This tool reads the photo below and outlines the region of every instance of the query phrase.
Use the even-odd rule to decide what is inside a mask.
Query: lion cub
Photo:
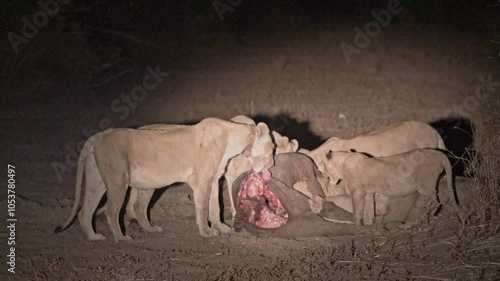
[[[439,206],[436,196],[436,185],[443,168],[446,172],[448,188],[454,205],[458,207],[453,191],[451,166],[446,156],[437,150],[427,149],[416,149],[411,151],[391,156],[378,158],[370,158],[363,154],[359,153],[329,151],[325,156],[325,173],[330,179],[330,187],[334,187],[338,180],[344,180],[345,191],[351,195],[353,207],[353,217],[355,224],[362,225],[364,209],[367,205],[369,216],[364,219],[366,225],[373,224],[374,216],[374,194],[378,193],[394,197],[401,197],[416,192],[426,197],[428,203],[435,205],[430,214],[434,214]],[[335,191],[342,194],[342,191]]]

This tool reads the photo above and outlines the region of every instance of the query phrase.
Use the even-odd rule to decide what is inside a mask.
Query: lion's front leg
[[[375,194],[373,193],[367,193],[365,196],[365,200],[363,216],[363,224],[366,225],[373,225],[375,217],[375,203],[374,198]]]
[[[305,181],[299,181],[292,186],[292,188],[309,198],[309,202],[310,206],[312,212],[316,214],[320,213],[323,207],[323,204],[325,200],[321,197],[316,195],[314,195],[310,192],[308,183]]]
[[[306,197],[310,198],[314,197],[313,196],[309,190],[308,187],[307,182],[303,181],[298,181],[300,182],[296,182],[292,187],[292,188],[306,196]]]
[[[360,191],[356,190],[356,191],[351,192],[352,203],[353,207],[353,215],[354,223],[357,225],[362,225],[363,223],[364,208],[365,200],[365,192]]]
[[[228,173],[226,173],[225,177],[226,179],[228,191],[228,194],[230,202],[230,211],[232,216],[233,222],[237,214],[236,213],[235,203],[233,200],[233,193],[232,195],[233,190],[232,186],[236,178],[232,175]]]
[[[231,232],[231,228],[227,225],[221,222],[220,217],[219,193],[219,191],[218,176],[217,178],[216,176],[216,180],[212,181],[210,188],[210,192],[209,213],[209,218],[212,225],[212,227],[214,227],[222,233],[227,233]]]
[[[208,227],[209,207],[210,192],[211,182],[202,183],[197,179],[189,179],[188,184],[192,187],[196,213],[196,222],[198,226],[200,235],[206,237],[217,236],[219,233],[219,231],[212,229]]]
[[[161,232],[162,228],[159,226],[152,226],[147,216],[147,209],[152,196],[154,192],[154,189],[138,189],[137,192],[137,200],[134,205],[135,212],[137,220],[143,229],[147,231],[154,232]]]

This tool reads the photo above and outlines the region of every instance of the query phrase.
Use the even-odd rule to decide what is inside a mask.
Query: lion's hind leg
[[[126,220],[130,221],[137,220],[137,215],[135,209],[135,203],[136,205],[139,190],[136,188],[131,187],[130,190],[129,196],[126,208]],[[149,204],[149,199],[148,202]]]
[[[426,204],[426,210],[430,217],[435,216],[441,206],[440,202],[437,200],[436,195],[424,195],[425,200]]]
[[[114,236],[116,241],[128,240],[132,240],[132,237],[128,235],[123,235],[119,222],[119,213],[123,204],[126,194],[128,183],[125,176],[121,175],[117,175],[106,182],[107,192],[107,204],[106,215],[109,226]]]
[[[104,183],[96,164],[94,156],[90,155],[87,160],[85,166],[85,192],[82,207],[78,215],[79,220],[81,228],[87,237],[89,241],[104,240],[105,236],[101,234],[95,232],[92,225],[92,221],[94,213],[102,197],[106,191]]]
[[[422,196],[425,203],[426,216],[427,222],[438,212],[442,204],[438,201],[436,188],[434,183],[430,182],[429,182],[425,184],[424,183],[420,189],[419,187],[418,193]]]

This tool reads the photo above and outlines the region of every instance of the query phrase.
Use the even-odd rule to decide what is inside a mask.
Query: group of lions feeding
[[[449,160],[439,150],[446,150],[440,135],[429,124],[413,121],[400,123],[348,140],[331,138],[311,152],[300,148],[298,142],[271,131],[265,123],[257,123],[245,116],[237,116],[229,121],[215,118],[207,118],[192,126],[155,124],[134,129],[111,129],[98,133],[87,140],[80,154],[77,171],[75,189],[75,201],[70,215],[64,224],[56,228],[56,233],[66,229],[78,214],[79,224],[89,240],[102,240],[106,237],[94,231],[92,220],[99,203],[105,193],[107,197],[105,212],[108,223],[116,241],[133,239],[128,235],[124,235],[119,224],[119,213],[125,200],[127,189],[131,188],[126,211],[127,220],[135,219],[145,231],[162,231],[161,227],[152,225],[147,217],[147,207],[155,189],[183,181],[192,188],[196,212],[196,221],[200,235],[207,237],[230,232],[232,228],[220,221],[219,194],[219,179],[224,175],[229,188],[230,206],[231,213],[237,225],[237,218],[253,216],[257,222],[265,220],[256,211],[257,205],[270,204],[268,199],[240,207],[241,189],[234,189],[238,194],[232,194],[236,179],[248,171],[252,171],[253,179],[258,180],[260,189],[269,181],[284,188],[285,192],[302,192],[298,195],[288,196],[285,209],[290,210],[290,198],[300,198],[311,198],[307,207],[315,214],[321,212],[325,199],[352,214],[352,219],[327,219],[333,227],[342,227],[340,223],[373,224],[375,216],[383,216],[390,220],[403,220],[409,210],[395,212],[395,206],[406,206],[420,194],[433,204],[431,214],[435,212],[438,205],[436,187],[444,167],[451,197],[454,198]],[[283,159],[296,159],[282,156],[276,164],[286,168],[275,167],[275,155],[281,153],[308,155],[311,167],[294,167],[292,172]],[[288,215],[281,206],[279,214],[266,207],[266,213],[280,221],[272,227],[278,228],[287,223],[287,217],[300,214],[292,211]],[[86,186],[82,206],[79,211],[82,181]],[[295,166],[306,165],[303,158]],[[297,173],[290,178],[285,173]],[[275,204],[281,205],[279,195]],[[301,176],[306,170],[311,172]]]

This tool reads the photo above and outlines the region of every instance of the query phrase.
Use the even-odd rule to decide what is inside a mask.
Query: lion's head
[[[269,129],[266,124],[261,122],[255,126],[255,138],[251,149],[251,153],[248,158],[252,165],[254,172],[261,172],[265,168],[271,168],[274,164],[274,160],[273,156],[274,144],[271,138]]]

